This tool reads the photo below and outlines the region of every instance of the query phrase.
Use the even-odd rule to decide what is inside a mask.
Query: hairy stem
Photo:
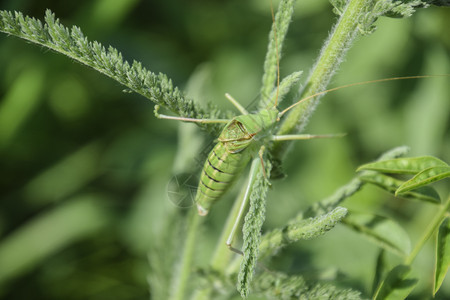
[[[313,95],[324,90],[339,67],[352,43],[358,35],[358,21],[363,15],[373,4],[373,0],[350,0],[337,23],[334,27],[328,39],[322,49],[319,57],[311,72],[303,91],[299,98],[302,98]],[[294,108],[283,121],[276,135],[288,134],[299,131],[304,127],[317,104],[320,97],[318,96],[306,101]],[[278,158],[282,158],[288,148],[288,143],[275,143],[273,151]]]

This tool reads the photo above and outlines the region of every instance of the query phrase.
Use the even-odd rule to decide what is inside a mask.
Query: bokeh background
[[[214,139],[192,127],[154,118],[152,102],[140,96],[123,92],[123,86],[64,56],[0,33],[0,299],[146,299],[157,293],[149,291],[147,277],[160,278],[163,288],[171,271],[163,264],[155,265],[155,256],[167,261],[177,256],[180,244],[166,243],[169,222],[182,221],[190,205],[175,205],[168,196],[168,183],[182,171],[195,176],[198,165],[190,155],[202,149]],[[89,38],[118,48],[127,60],[141,61],[151,71],[165,73],[180,87],[199,101],[211,101],[226,109],[233,109],[223,96],[226,91],[247,105],[257,98],[271,20],[269,0],[185,1],[93,0],[65,1],[2,0],[0,9],[15,10],[42,19],[46,8],[50,8],[65,26],[78,25]],[[326,95],[307,128],[308,133],[348,133],[345,138],[297,142],[284,163],[287,178],[274,182],[269,198],[266,230],[282,225],[300,210],[328,195],[351,179],[357,166],[374,159],[384,151],[400,145],[411,146],[411,155],[434,155],[450,163],[450,77],[374,84],[342,90]],[[380,18],[375,34],[357,39],[331,86],[395,76],[450,74],[450,9],[431,7],[419,11],[410,19]],[[359,289],[369,296],[378,248],[343,226],[321,238],[290,246],[277,257],[272,267],[289,273],[340,272],[343,285]],[[299,70],[309,71],[336,18],[328,1],[322,0],[299,1],[283,52],[281,71],[284,76]],[[345,204],[354,210],[392,217],[405,227],[414,244],[436,211],[433,205],[396,199],[375,188],[368,187]],[[232,201],[230,195],[214,209],[199,235],[197,261],[199,265],[206,265]],[[413,266],[421,281],[412,299],[429,298],[433,273],[433,246],[428,244]],[[435,186],[443,198],[450,193],[448,180]],[[437,299],[450,297],[448,279]],[[178,137],[191,136],[187,142]]]

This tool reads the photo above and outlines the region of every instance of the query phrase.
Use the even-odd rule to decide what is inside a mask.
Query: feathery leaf
[[[275,21],[272,25],[272,29],[269,35],[269,41],[268,48],[264,64],[264,72],[262,80],[262,84],[260,93],[262,98],[259,104],[259,108],[266,108],[274,105],[275,101],[272,97],[270,97],[273,90],[276,85],[278,70],[277,66],[282,54],[282,49],[284,42],[292,17],[294,9],[295,0],[282,0],[279,5],[277,13],[275,17]]]
[[[261,229],[265,219],[266,197],[268,189],[270,184],[264,176],[270,177],[271,164],[269,160],[264,160],[265,170],[265,174],[260,164],[255,172],[258,172],[254,183],[252,187],[252,191],[250,197],[250,205],[249,210],[245,218],[243,230],[243,238],[244,242],[243,249],[243,257],[239,271],[237,288],[243,298],[248,296],[253,275],[255,269],[258,256],[261,237]],[[260,158],[256,158],[257,161]]]
[[[124,61],[120,52],[111,46],[107,49],[97,41],[90,42],[84,35],[79,27],[74,26],[70,29],[62,25],[51,11],[47,10],[45,16],[45,24],[38,20],[25,16],[19,12],[14,13],[2,10],[0,14],[0,31],[9,34],[13,35],[63,54],[79,62],[92,68],[117,81],[131,90],[149,99],[155,103],[166,108],[181,117],[200,118],[225,118],[216,107],[209,105],[207,109],[202,108],[191,99],[187,98],[172,82],[164,73],[156,74],[148,70],[135,60],[131,65],[126,61]],[[215,133],[219,131],[222,126],[213,124],[197,124]]]

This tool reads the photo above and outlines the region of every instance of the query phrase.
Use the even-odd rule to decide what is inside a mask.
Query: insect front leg
[[[160,106],[159,105],[155,105],[154,109],[154,113],[157,118],[162,119],[177,120],[186,122],[203,123],[227,123],[231,120],[227,119],[205,119],[187,118],[181,117],[171,116],[160,114],[159,113]]]
[[[250,174],[248,181],[238,213],[226,242],[227,247],[232,251],[243,256],[243,252],[241,250],[234,248],[232,244],[236,234],[237,230],[239,229],[247,209],[250,197],[252,184],[256,178],[256,173],[255,171],[259,162],[256,160],[259,160],[259,156],[258,158],[254,158],[251,165]]]
[[[346,135],[345,133],[340,133],[336,134],[332,134],[318,135],[307,134],[287,135],[273,135],[271,139],[274,141],[279,141],[298,140],[304,140],[320,138],[335,138],[342,137]]]

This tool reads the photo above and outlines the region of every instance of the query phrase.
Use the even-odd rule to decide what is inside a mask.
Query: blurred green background
[[[167,198],[167,184],[175,174],[198,166],[191,159],[183,164],[183,156],[206,146],[214,138],[173,121],[159,120],[153,116],[153,104],[141,96],[122,92],[124,88],[114,81],[63,56],[1,33],[0,41],[0,299],[145,299],[149,297],[147,276],[160,278],[162,288],[171,270],[155,264],[155,256],[167,261],[177,256],[178,245],[164,242],[174,220],[182,220],[188,209],[179,208]],[[247,105],[257,98],[271,19],[269,1],[255,0],[204,0],[182,1],[96,0],[62,1],[2,0],[0,9],[21,11],[42,20],[46,8],[50,8],[65,26],[78,25],[89,38],[118,48],[127,60],[139,60],[151,71],[164,73],[199,101],[209,100],[226,109],[233,109],[223,96],[226,91]],[[450,163],[450,81],[449,77],[384,83],[341,90],[326,96],[307,128],[308,133],[349,133],[341,139],[305,141],[296,143],[285,162],[286,179],[275,182],[269,196],[266,229],[281,226],[298,211],[330,194],[352,177],[357,166],[374,159],[382,152],[399,145],[411,146],[411,155],[434,155]],[[409,19],[380,19],[376,33],[359,39],[349,53],[331,86],[395,76],[450,74],[450,9],[432,7],[421,10]],[[295,244],[282,252],[271,267],[291,273],[310,274],[314,272],[339,269],[344,276],[344,285],[360,289],[369,296],[377,248],[346,228],[339,227],[323,238]],[[284,76],[298,70],[309,71],[336,18],[326,0],[298,1],[283,53],[281,71]],[[366,188],[345,204],[356,211],[370,212],[392,217],[405,227],[413,242],[418,239],[436,209],[433,205],[396,199],[375,188]],[[230,196],[214,209],[199,237],[197,259],[199,265],[206,265],[231,204]],[[429,298],[434,259],[432,246],[428,245],[417,259],[414,273],[422,279],[412,299]],[[183,147],[178,147],[178,132],[188,132],[197,138]],[[448,181],[435,185],[442,197],[446,197],[450,191]],[[437,298],[450,297],[449,278]]]

